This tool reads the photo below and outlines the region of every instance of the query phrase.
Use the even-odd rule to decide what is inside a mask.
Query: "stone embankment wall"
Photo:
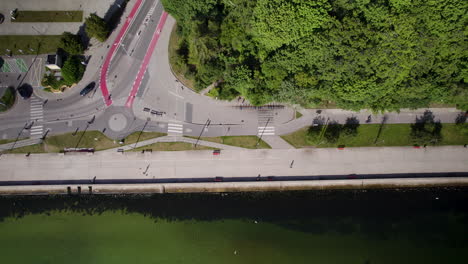
[[[223,182],[201,183],[179,183],[157,184],[107,184],[73,185],[46,185],[24,186],[0,186],[0,195],[79,195],[102,194],[131,194],[154,193],[178,193],[241,192],[264,191],[281,191],[304,190],[329,189],[366,189],[389,188],[441,187],[448,186],[468,186],[468,177],[452,177],[448,178],[412,178],[376,179],[327,180],[307,181],[283,181],[261,182]]]

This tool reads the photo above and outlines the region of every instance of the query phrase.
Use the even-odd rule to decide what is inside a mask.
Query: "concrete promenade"
[[[112,181],[126,181],[159,180],[167,182],[177,181],[181,179],[197,181],[206,180],[211,180],[218,176],[233,179],[237,178],[263,176],[276,176],[284,178],[288,176],[319,176],[324,179],[338,175],[363,175],[374,174],[386,177],[391,174],[420,173],[439,173],[468,172],[468,149],[461,146],[446,146],[444,147],[431,147],[416,149],[408,147],[347,148],[342,150],[332,148],[316,149],[229,150],[223,150],[220,155],[214,156],[211,151],[188,151],[141,153],[103,153],[87,154],[83,153],[73,154],[34,154],[28,157],[24,155],[1,155],[0,160],[0,182],[57,181],[74,180],[88,182],[94,179]]]

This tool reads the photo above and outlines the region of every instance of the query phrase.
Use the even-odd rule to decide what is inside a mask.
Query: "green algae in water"
[[[5,215],[0,223],[0,252],[3,263],[262,263],[450,263],[463,263],[468,259],[467,218],[465,192],[461,191],[454,200],[449,192],[434,193],[388,193],[376,195],[361,192],[347,193],[343,196],[313,192],[263,195],[212,195],[129,197],[70,198],[66,197],[10,199],[0,201],[1,208],[7,208],[3,212],[22,206],[26,213],[17,218],[18,212]],[[195,211],[197,206],[203,212],[215,211],[212,215],[183,213]],[[33,212],[39,203],[45,208],[40,212]],[[373,207],[369,202],[380,204]],[[26,204],[32,210],[26,211]]]

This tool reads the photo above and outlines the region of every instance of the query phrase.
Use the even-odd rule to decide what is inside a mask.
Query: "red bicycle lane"
[[[126,102],[125,107],[131,108],[136,95],[140,86],[146,70],[157,43],[161,32],[164,25],[166,21],[168,14],[163,11],[155,32],[153,36],[150,44],[144,58],[132,87],[132,89]]]
[[[133,8],[127,18],[123,26],[109,50],[107,54],[103,65],[102,66],[100,76],[100,87],[105,104],[108,106],[112,105],[112,100],[107,87],[107,76],[111,60],[120,43],[122,40],[132,21],[143,1],[144,0],[137,0]]]

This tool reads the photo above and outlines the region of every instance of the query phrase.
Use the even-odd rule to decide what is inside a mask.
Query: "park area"
[[[434,145],[463,145],[468,143],[468,124],[447,124],[443,123],[434,134],[430,135],[424,143],[424,136],[418,139],[412,138],[418,135],[417,128],[411,124],[372,124],[358,125],[353,128],[346,127],[346,125],[335,124],[326,126],[307,127],[290,134],[281,137],[296,148],[311,147],[321,147],[321,148],[342,146],[351,147],[391,146]]]
[[[113,140],[107,137],[99,131],[87,131],[85,132],[69,133],[58,135],[49,136],[40,144],[17,148],[6,152],[7,153],[46,153],[61,152],[65,148],[93,148],[97,151],[106,149],[115,148],[123,145],[118,141]],[[123,144],[127,145],[137,143],[135,142],[159,137],[167,135],[165,133],[153,132],[143,132],[140,136],[140,132],[134,132],[122,140]]]
[[[11,19],[11,22],[83,22],[83,11],[57,11],[17,11],[16,14],[15,19]]]
[[[258,148],[265,149],[269,149],[271,148],[267,143],[262,140],[261,140],[256,136],[222,136],[220,137],[201,137],[200,140],[222,144],[240,147],[243,148],[254,149]],[[197,139],[197,137],[188,137],[191,138]],[[258,142],[258,147],[257,145]]]
[[[0,38],[0,50],[5,51],[10,50],[11,55],[31,55],[52,53],[56,52],[60,44],[61,35],[2,35]]]

